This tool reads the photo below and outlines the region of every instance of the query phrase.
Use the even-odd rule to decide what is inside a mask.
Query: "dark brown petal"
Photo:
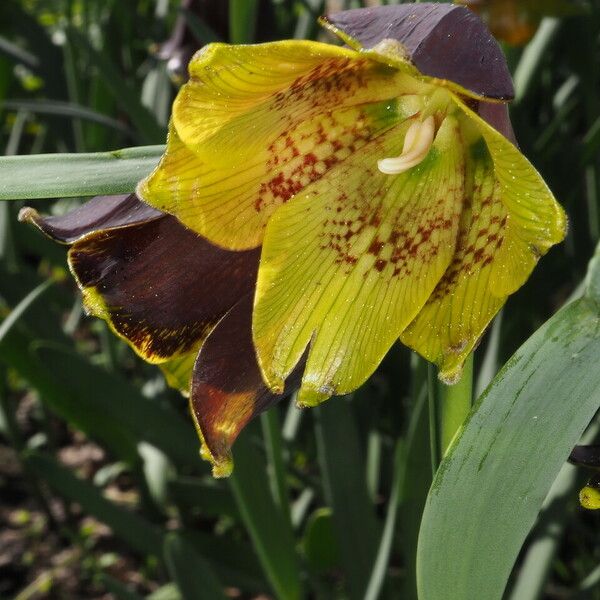
[[[253,418],[273,405],[299,385],[300,378],[297,372],[286,381],[286,392],[282,394],[272,394],[264,383],[257,362],[251,331],[252,309],[252,294],[249,294],[233,307],[212,331],[200,351],[194,368],[190,399],[190,407],[200,436],[203,441],[203,456],[213,463],[213,474],[218,477],[228,476],[233,466],[231,456],[231,446],[244,426]]]
[[[363,48],[372,48],[384,39],[396,39],[404,45],[416,67],[425,75],[453,81],[479,95],[496,99],[508,100],[514,98],[514,89],[505,58],[500,47],[480,18],[465,7],[448,4],[427,3],[413,4],[409,4],[350,10],[326,16],[326,21],[358,42]]]
[[[52,216],[46,217],[39,215],[35,209],[29,207],[21,209],[18,220],[32,223],[52,239],[61,243],[70,244],[90,233],[101,229],[108,230],[151,221],[163,216],[161,212],[140,201],[134,193],[130,195],[98,196],[90,200],[78,208],[62,216]]]
[[[517,145],[516,139],[509,115],[508,104],[502,104],[486,102],[478,102],[477,111],[480,116],[499,132],[502,134],[514,144]]]
[[[160,362],[196,349],[215,324],[241,297],[254,289],[260,250],[237,252],[221,249],[184,227],[173,217],[160,214],[158,218],[135,225],[90,233],[73,245],[69,252],[70,267],[82,289],[86,306],[91,313],[106,319],[117,334],[128,340],[141,356],[151,362]]]

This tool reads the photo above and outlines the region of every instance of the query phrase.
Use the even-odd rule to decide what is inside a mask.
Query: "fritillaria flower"
[[[569,458],[570,463],[584,468],[591,469],[594,473],[585,486],[580,490],[579,497],[581,506],[589,510],[600,510],[600,446],[594,445],[578,445],[572,451]]]
[[[90,312],[102,317],[146,359],[161,365],[171,383],[185,388],[188,380],[192,410],[203,444],[204,455],[213,462],[215,475],[225,475],[231,471],[230,446],[244,424],[291,388],[298,388],[298,404],[312,407],[334,394],[351,393],[369,377],[397,338],[439,367],[442,381],[456,382],[465,360],[506,298],[525,282],[539,258],[565,236],[565,215],[536,171],[515,146],[504,102],[512,97],[512,85],[501,51],[478,17],[463,7],[440,4],[420,4],[345,11],[322,21],[350,47],[294,40],[247,46],[211,44],[195,55],[190,64],[190,77],[175,100],[165,155],[156,170],[138,185],[137,197],[97,200],[59,222],[28,212],[24,215],[60,241],[72,243],[68,259]]]

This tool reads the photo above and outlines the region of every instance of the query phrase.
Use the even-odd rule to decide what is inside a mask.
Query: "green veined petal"
[[[286,41],[253,46],[215,45],[198,55],[191,66],[192,79],[180,92],[174,106],[173,120],[166,153],[157,169],[137,187],[139,195],[151,205],[177,216],[184,224],[221,246],[233,249],[253,248],[261,244],[267,221],[276,209],[356,152],[383,130],[416,113],[431,88],[408,75],[347,49],[313,42]]]
[[[299,398],[300,403],[312,405],[333,394],[346,393],[358,387],[375,369],[393,342],[423,306],[450,262],[454,249],[463,194],[463,150],[456,120],[448,116],[442,123],[430,152],[421,164],[397,176],[384,175],[377,170],[376,159],[400,154],[408,122],[384,134],[366,147],[360,157],[354,156],[274,214],[267,229],[258,280],[253,322],[255,345],[265,380],[274,389],[279,389],[310,343],[310,349]]]

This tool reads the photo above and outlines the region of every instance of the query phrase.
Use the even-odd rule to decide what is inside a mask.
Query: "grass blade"
[[[84,511],[92,515],[110,527],[114,534],[122,539],[134,549],[145,555],[150,554],[161,557],[163,539],[163,532],[141,516],[119,507],[103,497],[101,491],[93,485],[73,475],[70,470],[62,466],[56,461],[50,457],[36,452],[31,452],[26,455],[26,463],[37,476],[47,482],[52,489],[68,500],[79,504]]]
[[[0,200],[14,200],[104,195],[130,193],[134,191],[138,181],[150,173],[157,163],[164,150],[164,146],[143,146],[109,152],[69,154],[46,154],[23,156],[0,157],[0,171],[2,175],[0,182]]]
[[[366,484],[364,462],[356,425],[351,409],[343,399],[338,398],[318,408],[317,438],[321,468],[323,475],[326,499],[333,510],[333,522],[340,550],[340,559],[346,575],[349,597],[355,599],[362,599],[368,584],[372,568],[377,552],[380,527],[375,518],[373,507],[368,495]]]
[[[166,536],[164,547],[164,556],[169,573],[178,586],[183,600],[225,600],[221,585],[203,557],[198,554],[193,546],[180,533],[171,533]]]
[[[240,513],[255,547],[259,559],[272,586],[280,600],[298,600],[302,597],[299,570],[291,527],[273,500],[264,468],[264,461],[253,447],[247,431],[237,440],[234,452],[235,468],[230,480],[231,485]]]
[[[590,267],[586,296],[562,309],[533,335],[512,357],[485,392],[441,466],[434,480],[424,513],[419,540],[417,573],[420,597],[426,600],[463,600],[467,598],[484,598],[492,600],[501,598],[512,567],[524,540],[533,525],[542,504],[567,457],[600,406],[600,374],[596,366],[600,351],[600,248]]]

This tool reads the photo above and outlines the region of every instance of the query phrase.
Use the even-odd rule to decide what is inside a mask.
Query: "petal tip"
[[[444,385],[451,386],[457,384],[460,380],[462,376],[463,368],[462,362],[460,365],[451,368],[446,370],[441,368],[438,374],[438,378]]]
[[[212,474],[214,478],[226,478],[230,476],[233,471],[233,459],[230,450],[227,450],[219,454],[213,453],[208,446],[201,432],[199,432],[201,440],[201,444],[199,453],[202,460],[209,462],[212,466]]]
[[[579,497],[580,503],[583,508],[590,510],[600,510],[600,491],[594,487],[588,485],[580,490]]]
[[[18,216],[18,221],[23,223],[24,222],[37,225],[38,220],[40,219],[40,215],[34,208],[30,207],[24,207],[19,210]]]

